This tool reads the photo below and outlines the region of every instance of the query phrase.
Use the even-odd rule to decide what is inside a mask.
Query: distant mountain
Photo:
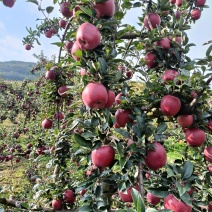
[[[32,79],[36,77],[38,75],[36,74],[32,74],[30,71],[32,68],[36,66],[36,63],[31,62],[15,61],[8,61],[4,62],[0,62],[0,79],[8,80],[13,81],[21,81],[25,79]]]

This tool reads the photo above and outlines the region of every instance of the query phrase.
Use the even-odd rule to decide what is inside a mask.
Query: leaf
[[[178,181],[176,184],[176,186],[177,186],[180,197],[183,195],[184,195],[184,194],[187,190],[186,191],[186,186],[182,186]]]
[[[96,198],[99,198],[101,196],[102,192],[102,187],[98,185],[95,189],[95,194]]]
[[[84,211],[88,212],[92,212],[93,210],[90,205],[85,205],[79,209],[79,212],[86,212]]]
[[[151,188],[147,189],[147,191],[154,195],[158,197],[163,198],[169,195],[169,193],[168,188],[162,187],[158,187],[160,188]]]
[[[30,206],[26,203],[22,202],[21,205],[22,207],[26,209],[30,209]]]
[[[133,202],[136,208],[136,212],[145,212],[145,206],[142,198],[141,197],[140,193],[135,189],[133,188],[131,191],[132,196],[133,200]]]
[[[161,134],[163,132],[167,129],[167,124],[166,123],[162,123],[157,127],[156,132],[157,134]]]
[[[122,129],[116,128],[115,127],[115,131],[122,135],[123,137],[127,138],[131,138],[129,133],[126,131]]]
[[[90,140],[87,140],[83,138],[83,137],[78,134],[74,134],[74,138],[77,143],[81,146],[87,147],[90,148],[92,147],[92,144]]]
[[[186,192],[185,191],[184,195],[181,196],[181,198],[187,205],[192,206],[191,198],[189,194]]]
[[[100,58],[99,56],[98,61],[100,64],[101,69],[100,70],[101,75],[102,74],[106,74],[107,72],[107,62],[103,59],[105,58]]]
[[[54,9],[54,7],[50,6],[49,6],[47,8],[46,6],[46,11],[49,15]]]
[[[212,49],[212,43],[207,50],[206,53],[207,58],[209,56],[210,56]]]
[[[185,161],[183,165],[183,169],[181,173],[181,175],[182,179],[186,179],[190,178],[193,172],[193,164],[189,161]]]
[[[30,2],[35,4],[38,5],[38,1],[36,0],[28,0],[25,2]]]

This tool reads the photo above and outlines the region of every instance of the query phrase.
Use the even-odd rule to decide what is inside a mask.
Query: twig
[[[138,172],[139,176],[139,183],[140,191],[142,199],[144,199],[144,192],[143,177],[143,168],[142,163],[139,163],[138,170],[139,174]]]

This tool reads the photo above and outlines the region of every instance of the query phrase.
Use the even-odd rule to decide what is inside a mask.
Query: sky
[[[39,55],[42,50],[44,51],[44,55],[49,58],[53,55],[58,55],[58,47],[50,44],[59,40],[55,37],[47,38],[44,35],[39,38],[43,46],[36,45],[29,51],[25,50],[22,41],[23,37],[27,36],[26,26],[35,29],[36,24],[38,24],[37,18],[43,18],[42,14],[37,10],[37,6],[35,4],[26,2],[25,0],[17,0],[13,8],[7,8],[0,1],[0,61],[9,61],[13,60],[31,62],[35,62],[38,60],[32,55],[35,54]],[[192,58],[201,58],[205,56],[205,52],[208,46],[202,46],[202,44],[212,39],[212,0],[207,0],[206,3],[210,8],[204,10],[202,14],[200,19],[195,22],[197,23],[193,25],[191,30],[187,31],[190,43],[195,43],[197,46],[191,48],[189,55]],[[126,17],[125,21],[132,25],[136,24],[138,11],[139,10],[133,9]],[[53,0],[45,0],[42,4],[42,8],[52,5]],[[56,7],[50,17],[56,16],[60,16],[59,7]]]

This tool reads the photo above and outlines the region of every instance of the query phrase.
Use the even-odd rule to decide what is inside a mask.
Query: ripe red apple
[[[179,99],[176,97],[171,95],[167,95],[163,97],[160,104],[160,107],[163,114],[169,116],[175,116],[179,111],[181,107],[181,103],[180,99]]]
[[[48,70],[50,71],[46,71],[45,75],[45,79],[50,80],[55,80],[56,76],[56,72],[53,70]]]
[[[177,121],[179,125],[183,128],[191,126],[193,123],[193,115],[180,115],[177,117]]]
[[[209,120],[208,125],[208,129],[212,131],[212,120]]]
[[[165,50],[169,49],[170,47],[170,40],[167,38],[162,38],[162,39],[156,42],[156,45],[161,47]]]
[[[65,118],[64,113],[63,113],[59,111],[58,112],[54,114],[54,119],[64,119]]]
[[[69,203],[74,203],[75,199],[75,195],[73,191],[71,190],[66,190],[65,192],[64,190],[63,197],[64,195],[64,200]]]
[[[60,27],[64,29],[66,28],[67,22],[66,20],[62,19],[60,19],[58,24],[59,26]]]
[[[80,72],[81,77],[82,76],[86,75],[87,72],[86,69],[81,69]]]
[[[175,10],[175,14],[174,12],[176,19],[179,19],[181,17],[181,13],[178,9],[176,12]]]
[[[87,22],[82,24],[81,24],[77,30],[76,35],[76,39],[79,44],[79,47],[83,50],[92,50],[96,48],[100,43],[101,37],[101,35],[98,29],[92,24]]]
[[[123,127],[129,122],[133,122],[132,121],[129,115],[133,113],[132,112],[130,109],[118,109],[115,114],[115,118],[116,122],[118,125],[118,126]]]
[[[148,69],[153,68],[157,66],[157,62],[155,62],[155,54],[151,52],[148,52],[145,56],[144,61],[145,59],[146,66],[147,64]]]
[[[106,0],[108,1],[98,3],[94,3],[94,8],[96,12],[96,15],[98,18],[102,18],[107,17],[105,18],[112,17],[114,15],[115,11],[115,5],[114,0]]]
[[[57,210],[61,209],[62,205],[62,200],[58,199],[54,200],[52,200],[52,208],[56,210]]]
[[[71,53],[71,50],[73,46],[74,42],[72,41],[66,41],[65,46],[64,46],[67,52]]]
[[[90,108],[97,108],[99,109],[104,107],[108,100],[108,94],[106,89],[105,86],[100,83],[96,82],[92,82],[94,83],[89,83],[84,89],[82,93],[82,100],[85,105]]]
[[[205,132],[198,128],[190,128],[186,130],[186,135],[185,135],[187,143],[191,146],[194,147],[200,147],[204,142],[206,138]]]
[[[26,44],[25,47],[26,50],[30,50],[31,49],[31,45],[30,44]]]
[[[79,61],[81,58],[80,57],[75,55],[78,50],[81,51],[82,49],[80,47],[79,43],[76,41],[75,41],[72,47],[71,52],[73,58],[77,61]]]
[[[71,3],[69,2],[63,2],[60,6],[60,10],[62,14],[62,15],[68,18],[72,17],[73,15],[73,11],[70,10],[71,6]]]
[[[162,80],[165,81],[174,81],[174,78],[180,74],[175,70],[169,69],[165,71],[162,76]],[[162,83],[165,84],[166,84],[166,82]]]
[[[201,16],[201,10],[197,8],[197,9],[192,10],[191,13],[191,19],[194,20],[198,20]]]
[[[166,153],[166,151],[164,147],[160,143],[156,142],[153,143],[155,148],[154,150],[149,149],[145,158],[144,158],[146,166],[150,169],[153,170],[157,170],[163,167],[166,163],[167,158]]]
[[[175,2],[176,6],[181,7],[183,2],[183,0],[176,0],[176,4]]]
[[[125,95],[123,93],[119,93],[115,98],[115,102],[118,106],[121,102],[121,101],[120,97]]]
[[[131,78],[133,77],[133,74],[131,70],[128,70],[126,73],[126,77],[130,79]]]
[[[48,129],[52,128],[53,123],[52,122],[52,121],[48,119],[44,119],[42,122],[42,126],[44,129]]]
[[[47,38],[51,38],[53,34],[52,34],[51,30],[47,30],[45,31],[45,35]]]
[[[82,189],[81,193],[80,191],[80,196],[84,196],[85,192],[86,194],[86,189]]]
[[[114,104],[115,100],[115,93],[113,91],[109,90],[108,93],[108,98],[107,102],[104,106],[104,108],[109,108]]]
[[[196,5],[197,7],[201,7],[205,5],[206,1],[207,0],[196,0]]]
[[[176,2],[176,0],[170,0],[168,1],[172,4],[175,4]]]
[[[5,6],[11,8],[14,6],[15,2],[15,0],[3,0],[4,7]]]
[[[172,212],[190,212],[192,211],[192,207],[187,205],[188,204],[186,204],[181,200],[176,199],[176,197],[172,194],[170,194],[164,198],[164,205],[165,209],[169,209],[174,211]]]
[[[212,202],[209,202],[208,208],[208,212],[211,212],[212,210]]]
[[[153,205],[157,205],[160,201],[160,198],[154,195],[149,192],[148,191],[146,198],[147,196],[147,201]]]
[[[212,146],[209,146],[204,149],[204,154],[205,158],[208,162],[212,163]]]
[[[160,26],[161,20],[159,15],[155,13],[150,13],[149,16],[149,20],[152,26],[152,28],[156,28],[158,24],[159,27]],[[149,30],[151,30],[151,26],[150,28],[148,21],[148,17],[147,15],[144,19],[144,26]]]
[[[139,185],[134,185],[136,186],[131,186],[128,188],[127,188],[125,192],[120,191],[118,192],[120,197],[121,198],[123,202],[133,202],[132,195],[131,196],[131,191],[133,188],[137,190],[138,191],[140,191],[140,189]]]
[[[64,86],[60,86],[58,89],[58,94],[62,97],[63,97],[67,96],[66,91],[67,93],[68,89],[66,85],[62,85]]]
[[[108,167],[112,165],[114,161],[115,155],[115,151],[113,147],[108,145],[104,145],[92,151],[91,156],[93,164],[98,167]]]
[[[116,123],[114,123],[113,127],[116,128],[120,128],[120,126]]]
[[[50,30],[53,36],[54,35],[58,33],[58,28],[54,27],[51,27]]]

